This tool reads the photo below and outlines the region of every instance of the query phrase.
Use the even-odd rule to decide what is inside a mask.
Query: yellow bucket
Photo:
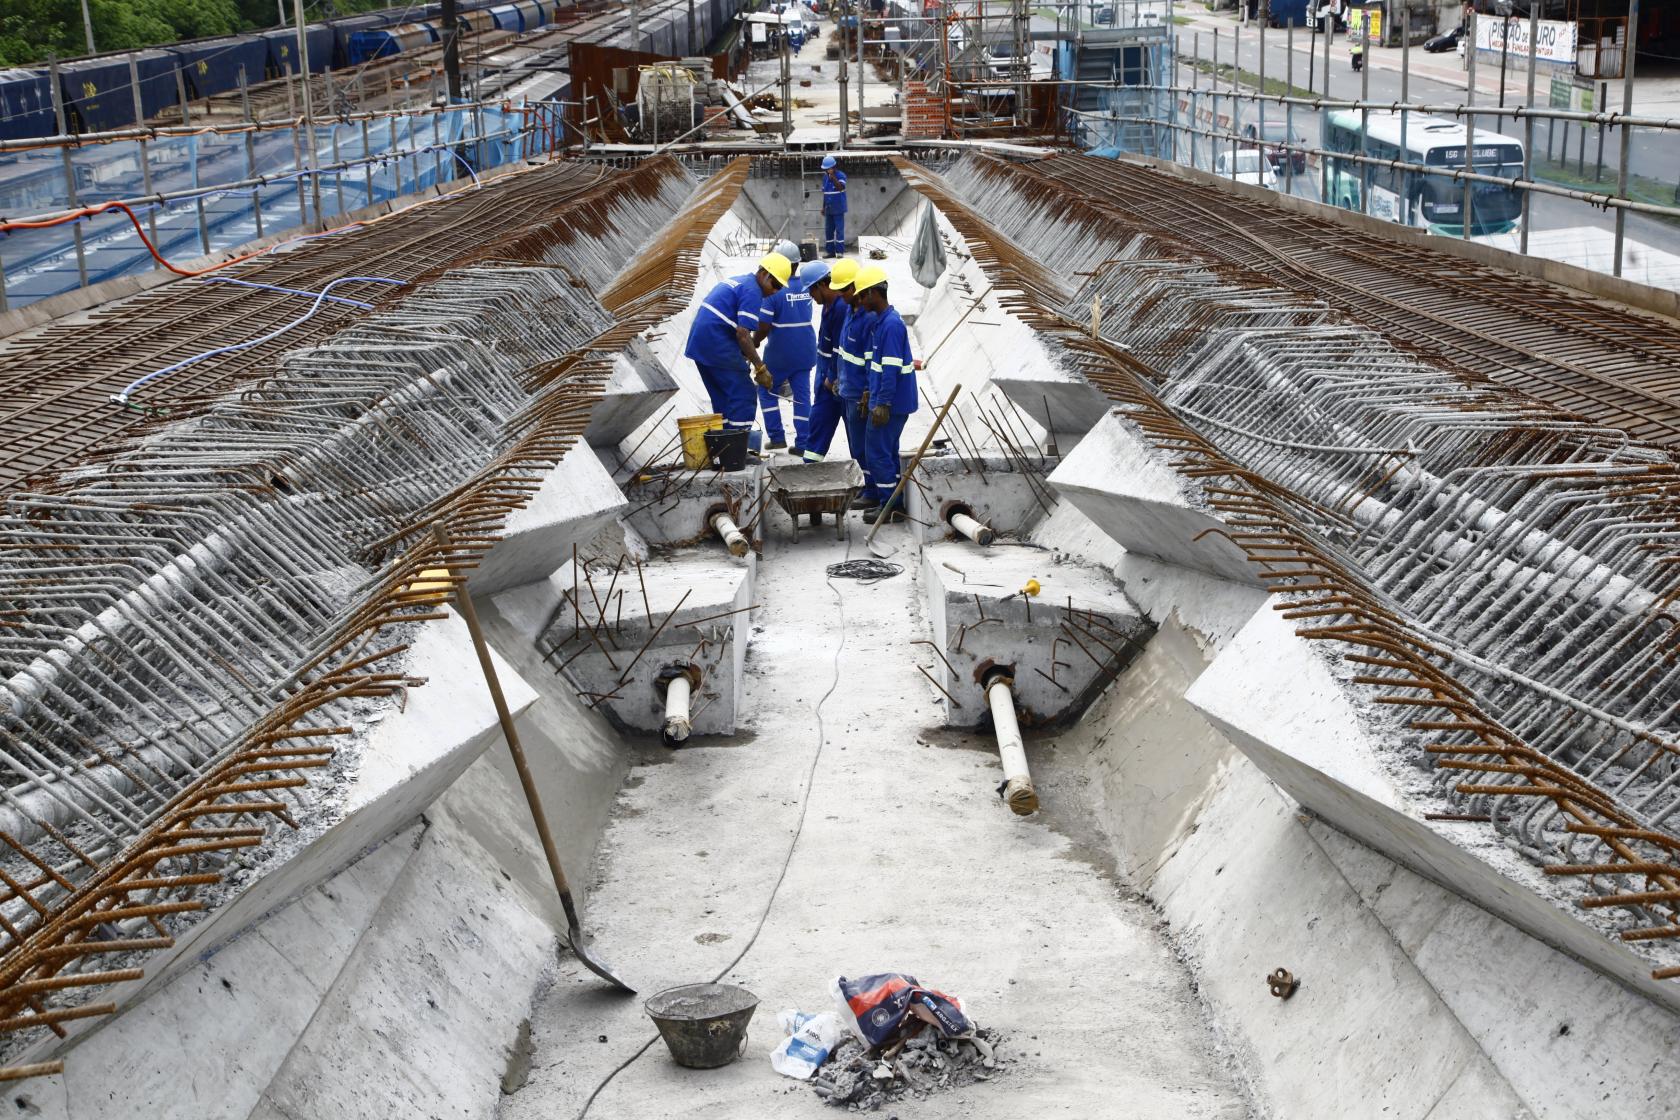
[[[685,466],[693,471],[705,468],[711,461],[706,447],[705,432],[715,430],[722,430],[724,417],[715,413],[677,419]]]

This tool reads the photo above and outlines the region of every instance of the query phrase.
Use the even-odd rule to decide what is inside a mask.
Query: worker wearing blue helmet
[[[787,447],[780,405],[781,399],[791,397],[793,408],[794,454],[802,456],[808,436],[811,405],[811,373],[817,354],[813,287],[819,295],[826,291],[831,267],[821,260],[804,263],[787,285],[764,301],[763,314],[754,340],[764,342],[763,359],[771,374],[771,386],[759,388],[758,395],[770,451]]]
[[[829,257],[839,257],[844,252],[845,240],[845,216],[847,209],[846,178],[832,155],[822,159],[822,179],[825,255]]]

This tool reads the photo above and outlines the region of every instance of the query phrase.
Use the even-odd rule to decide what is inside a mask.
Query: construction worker
[[[878,266],[860,265],[849,289],[850,309],[835,352],[836,392],[842,403],[842,417],[852,458],[858,462],[864,474],[865,489],[853,503],[853,508],[868,509],[880,503],[878,498],[873,499],[871,464],[866,452],[865,436],[867,431],[868,385],[867,357],[876,316],[865,309],[861,301],[861,292],[864,287],[885,281],[885,272]]]
[[[866,442],[866,497],[874,497],[875,508],[863,515],[866,522],[903,520],[904,503],[902,492],[895,495],[900,475],[900,439],[908,416],[918,408],[917,364],[911,352],[906,324],[889,302],[886,275],[879,267],[862,270],[854,282],[858,308],[873,319],[869,348],[867,401],[869,408]]]
[[[808,436],[802,443],[803,457],[810,462],[820,462],[828,453],[835,431],[843,419],[845,405],[838,393],[838,350],[851,308],[850,287],[859,269],[858,261],[842,257],[833,263],[826,288],[828,300],[824,305],[817,332],[815,378]],[[813,298],[822,303],[821,297],[814,294]]]
[[[757,407],[752,382],[766,388],[773,383],[770,372],[758,355],[753,335],[761,320],[762,301],[784,287],[793,269],[786,256],[771,252],[761,260],[755,272],[726,279],[714,286],[696,310],[683,355],[694,361],[711,401],[712,410],[724,417],[724,430],[753,430]]]
[[[827,156],[821,161],[822,179],[825,255],[832,258],[841,257],[845,246],[845,215],[847,211],[846,178],[843,172],[838,169],[834,156]]]
[[[758,389],[759,404],[762,410],[768,451],[787,448],[779,401],[786,398],[793,401],[794,455],[801,456],[808,436],[811,395],[811,372],[816,359],[813,286],[826,293],[831,267],[824,261],[813,261],[801,266],[795,278],[766,301],[755,341],[764,342],[763,359],[772,376],[772,387]]]

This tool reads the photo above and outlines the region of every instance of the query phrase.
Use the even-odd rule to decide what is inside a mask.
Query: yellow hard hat
[[[887,273],[881,267],[874,265],[867,265],[859,268],[852,284],[854,291],[861,293],[874,286],[886,283],[888,279]]]
[[[832,267],[830,275],[830,287],[836,290],[843,290],[851,284],[859,271],[859,265],[857,261],[849,258],[842,258],[835,261]]]
[[[780,253],[773,252],[760,259],[759,268],[767,272],[781,285],[786,285],[791,275],[792,265],[788,258]]]

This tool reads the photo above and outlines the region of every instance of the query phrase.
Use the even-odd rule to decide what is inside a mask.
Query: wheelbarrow
[[[812,527],[821,525],[823,513],[834,513],[837,540],[846,537],[846,514],[864,482],[862,471],[856,461],[848,460],[796,464],[770,470],[770,484],[777,503],[789,514],[793,528],[793,540],[797,543],[801,516],[809,517]]]

